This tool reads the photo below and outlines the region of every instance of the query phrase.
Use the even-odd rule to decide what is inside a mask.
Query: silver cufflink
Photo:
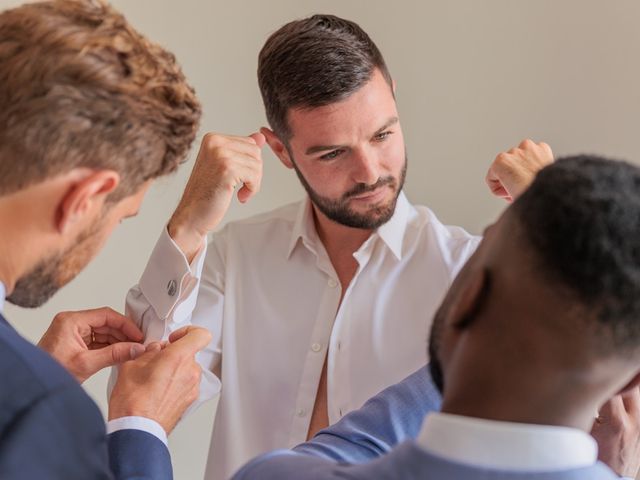
[[[167,286],[167,292],[169,296],[174,296],[177,290],[177,285],[175,280],[170,280]]]

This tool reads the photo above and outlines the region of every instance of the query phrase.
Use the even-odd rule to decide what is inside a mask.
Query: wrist
[[[178,215],[174,214],[167,226],[168,234],[185,256],[189,264],[200,250],[206,237],[206,233],[201,232],[196,228],[192,226]]]
[[[141,410],[136,412],[136,408],[131,408],[130,406],[126,408],[122,408],[122,405],[114,405],[113,403],[109,403],[107,416],[107,420],[111,421],[126,417],[145,416],[145,412]]]

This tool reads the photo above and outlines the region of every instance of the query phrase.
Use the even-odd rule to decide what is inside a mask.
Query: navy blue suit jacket
[[[107,436],[103,418],[98,408],[72,376],[46,353],[24,339],[0,315],[0,480],[19,479],[31,480],[148,479],[161,480],[173,478],[169,453],[165,445],[153,435],[137,430],[122,430]]]

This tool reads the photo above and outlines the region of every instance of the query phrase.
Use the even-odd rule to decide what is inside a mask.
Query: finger
[[[237,196],[238,200],[242,203],[246,203],[247,201],[259,191],[259,183],[257,184],[253,182],[244,182],[242,186],[238,191]]]
[[[261,148],[265,145],[266,141],[266,138],[264,134],[260,132],[257,132],[250,135],[250,137],[255,141],[256,145]]]
[[[97,327],[93,329],[94,337],[95,335],[96,339],[99,334],[111,336],[116,338],[120,341],[126,341],[130,340],[121,330],[110,327],[104,326],[106,327]]]
[[[170,343],[166,348],[166,350],[180,350],[185,352],[194,354],[204,348],[211,342],[212,336],[208,330],[198,327],[188,326],[172,333],[169,338]]]
[[[640,413],[640,388],[636,387],[631,390],[620,395],[625,409],[627,413],[636,416]]]
[[[536,145],[535,142],[528,138],[523,140],[522,140],[518,146],[518,148],[525,150],[529,150],[530,149],[534,146]]]
[[[109,345],[122,342],[126,342],[126,339],[121,339],[115,336],[108,334],[99,333],[95,333],[89,346],[90,349],[96,343],[101,344],[105,344]]]
[[[141,344],[133,342],[121,342],[99,349],[91,350],[84,352],[81,356],[84,369],[86,374],[90,376],[104,368],[122,363],[137,358],[145,352],[145,347]]]
[[[265,138],[265,142],[269,135],[275,136],[275,135],[269,128],[265,127],[261,127],[259,131]]]
[[[255,159],[261,159],[262,150],[251,138],[249,142],[243,142],[237,141],[228,143],[221,147],[217,150],[218,156],[220,153],[224,153],[230,156],[234,154],[243,154]]]
[[[185,326],[173,332],[169,335],[168,342],[172,343],[179,339],[183,337],[191,330],[199,327],[189,326]]]
[[[493,195],[505,199],[512,197],[509,193],[496,174],[494,172],[492,167],[488,172],[485,178],[485,181]]]
[[[489,187],[492,193],[497,196],[501,198],[504,198],[510,195],[508,193],[507,191],[501,183],[496,181],[497,182],[491,182],[489,183]]]
[[[146,352],[150,352],[161,351],[164,347],[162,342],[152,342],[147,345],[146,346]]]
[[[599,416],[602,420],[606,422],[612,420],[610,419],[619,418],[626,414],[626,413],[622,399],[620,395],[616,395],[602,406],[599,410]]]
[[[242,203],[246,202],[260,190],[262,177],[262,163],[247,164],[244,169],[239,174],[242,182],[242,186],[238,190],[237,196],[239,201]]]
[[[120,330],[129,340],[142,340],[143,335],[139,328],[132,320],[125,316],[108,307],[104,307],[75,313],[76,321],[80,322],[82,326],[86,325],[94,329],[106,326]]]
[[[549,158],[553,159],[553,153],[551,148],[548,144],[544,142],[541,142],[538,144],[541,149],[547,154]]]
[[[202,143],[204,145],[208,145],[209,147],[218,146],[222,146],[227,145],[230,143],[244,143],[250,145],[255,145],[255,140],[248,136],[243,136],[223,134],[219,134],[212,132],[208,132],[203,136]]]

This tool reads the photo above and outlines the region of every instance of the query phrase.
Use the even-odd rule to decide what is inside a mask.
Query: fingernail
[[[158,351],[162,350],[162,346],[161,342],[156,341],[151,343],[146,346],[146,352],[151,352]]]
[[[130,351],[130,355],[131,359],[134,359],[145,353],[146,349],[144,345],[138,344],[136,344],[131,347]]]

